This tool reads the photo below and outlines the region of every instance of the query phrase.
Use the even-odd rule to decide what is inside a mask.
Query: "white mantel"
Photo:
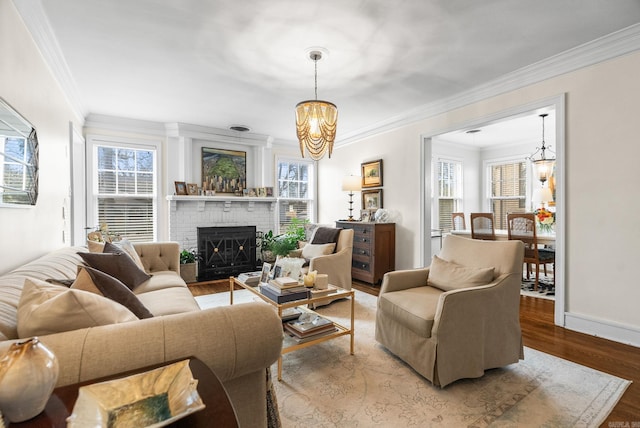
[[[169,203],[169,239],[180,243],[183,248],[195,248],[197,244],[197,227],[233,226],[256,226],[257,231],[266,232],[270,230],[276,230],[276,198],[270,197],[244,197],[228,195],[216,196],[179,196],[173,195],[166,198]]]

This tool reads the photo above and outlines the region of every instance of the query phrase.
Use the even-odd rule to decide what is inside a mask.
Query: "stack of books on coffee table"
[[[280,304],[296,300],[301,300],[309,298],[309,292],[305,286],[298,283],[298,281],[290,278],[277,278],[272,280],[265,284],[265,283],[260,284],[260,291],[263,295]]]
[[[328,319],[314,313],[305,313],[295,320],[288,321],[283,324],[285,329],[296,342],[303,343],[331,333],[337,330],[333,322]]]

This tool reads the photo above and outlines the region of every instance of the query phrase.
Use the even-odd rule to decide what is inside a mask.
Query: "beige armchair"
[[[481,377],[486,369],[500,367],[517,362],[524,356],[519,318],[520,291],[524,248],[521,241],[480,241],[447,234],[441,251],[428,268],[390,272],[385,274],[379,295],[375,339],[434,384],[443,387],[459,379]]]
[[[351,229],[341,229],[334,253],[327,255],[323,255],[315,257],[310,260],[309,269],[311,271],[315,270],[319,273],[324,274],[328,274],[329,283],[348,290],[352,289],[352,283],[351,272],[353,243],[354,231]]]

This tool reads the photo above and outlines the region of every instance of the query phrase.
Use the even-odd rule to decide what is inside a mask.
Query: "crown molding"
[[[158,122],[127,118],[98,114],[90,114],[85,118],[84,128],[96,128],[106,130],[121,132],[125,132],[163,137],[167,136],[165,128],[165,124]]]
[[[595,64],[616,58],[640,50],[640,23],[628,27],[517,70],[453,96],[429,103],[389,118],[369,127],[365,127],[342,136],[336,143],[336,147],[344,146],[362,139],[376,135],[440,114],[511,91],[515,90]]]
[[[43,58],[45,63],[60,86],[72,109],[79,118],[85,118],[87,112],[83,100],[77,87],[67,63],[63,55],[57,38],[44,11],[41,0],[21,0],[12,2],[21,17],[23,22],[27,28]]]
[[[252,146],[259,146],[270,147],[273,142],[273,137],[267,135],[248,132],[242,132],[204,126],[175,122],[165,124],[166,133],[167,137],[183,137],[195,139],[207,140]]]

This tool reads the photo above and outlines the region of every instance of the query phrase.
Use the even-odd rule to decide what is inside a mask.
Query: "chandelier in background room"
[[[305,157],[305,149],[313,160],[318,160],[322,158],[327,151],[330,159],[333,148],[337,126],[337,119],[338,111],[336,105],[330,102],[317,99],[317,63],[322,57],[322,52],[319,50],[310,50],[309,55],[310,59],[314,61],[315,73],[315,99],[300,102],[296,106],[296,130],[302,156]]]
[[[550,158],[546,158],[545,151],[549,150],[552,154],[551,150],[545,147],[545,139],[544,118],[549,115],[545,113],[539,115],[542,119],[542,145],[529,158],[532,162],[534,176],[538,178],[542,185],[546,182],[553,173],[554,166],[556,161],[555,157]],[[535,160],[534,156],[540,152],[540,158]]]

